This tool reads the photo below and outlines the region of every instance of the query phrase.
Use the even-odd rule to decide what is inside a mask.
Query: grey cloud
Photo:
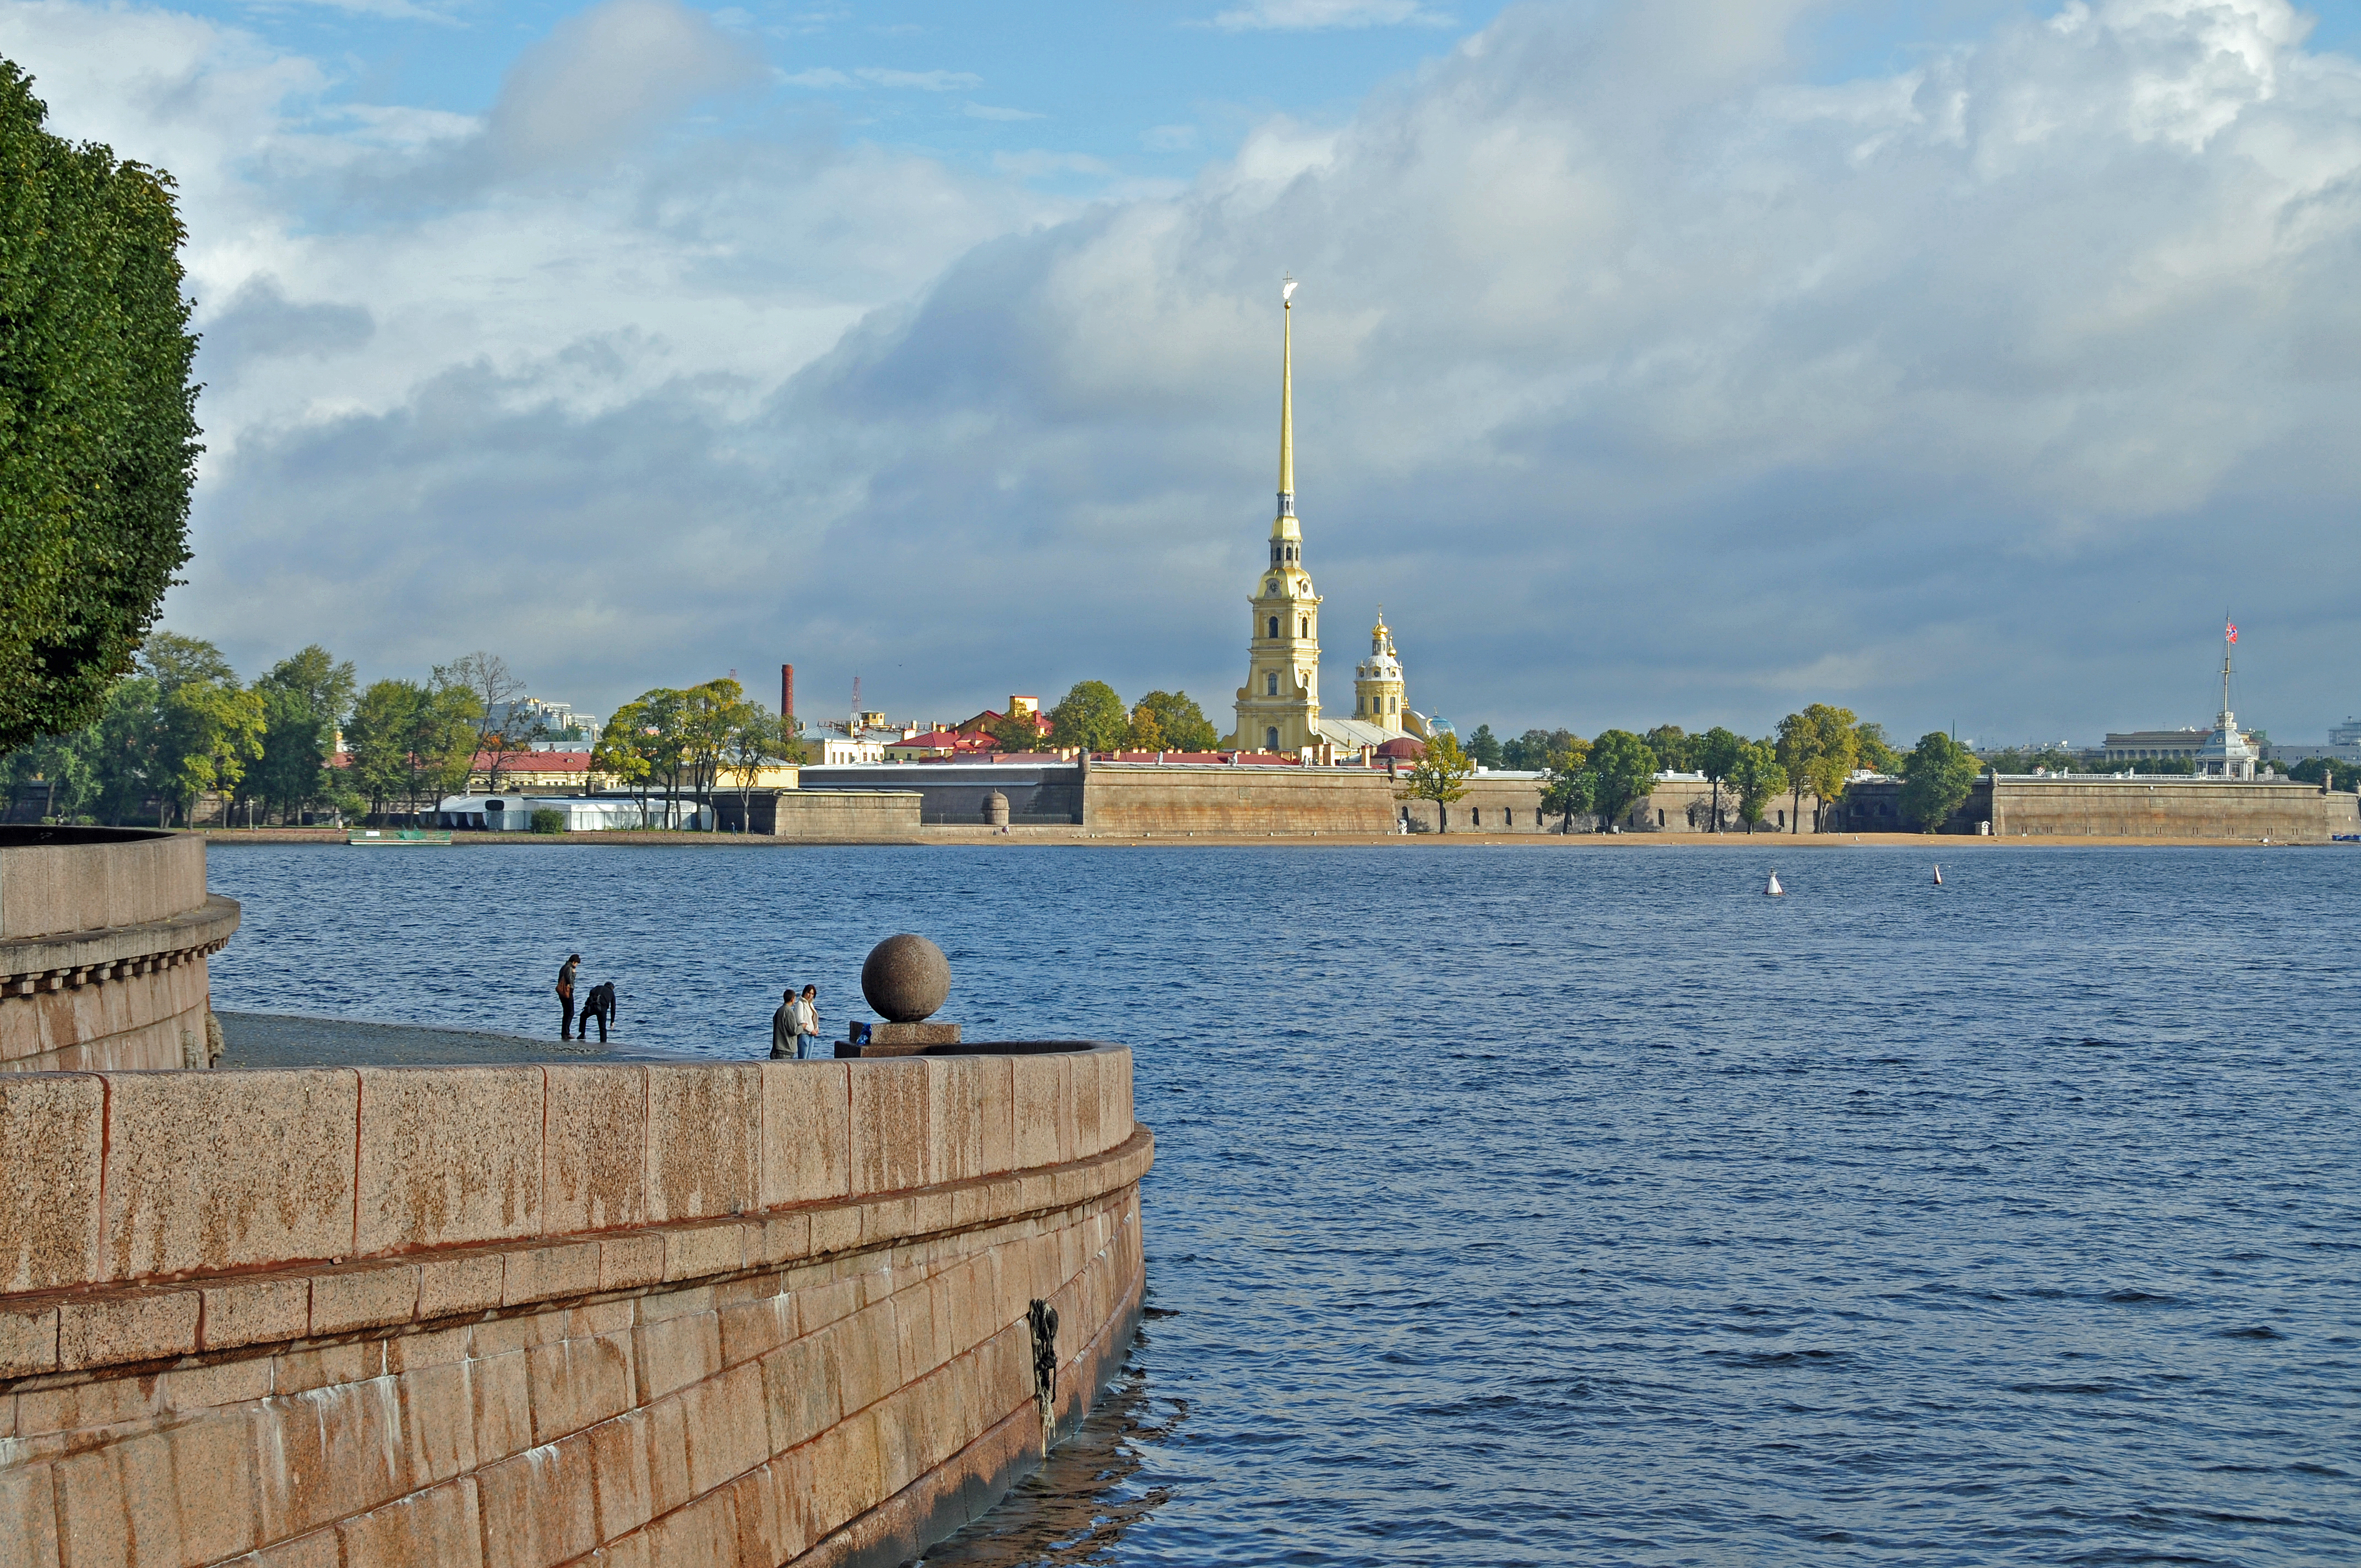
[[[2317,731],[2354,704],[2344,676],[2361,576],[2345,544],[2361,481],[2340,455],[2361,404],[2361,312],[2349,294],[2361,234],[2361,71],[2303,49],[2284,6],[2114,2],[2015,23],[1904,76],[1830,86],[1798,81],[1775,27],[1714,31],[1709,9],[1523,7],[1323,138],[1276,125],[1179,198],[1119,204],[978,246],[910,304],[877,313],[753,413],[686,378],[588,422],[533,400],[532,371],[506,385],[456,373],[397,419],[287,433],[211,498],[197,567],[203,594],[302,598],[255,518],[297,532],[322,484],[361,526],[446,550],[496,532],[504,570],[546,570],[552,592],[532,635],[602,702],[682,673],[793,656],[820,683],[899,663],[888,705],[940,717],[972,699],[1104,674],[1126,690],[1179,684],[1225,710],[1273,486],[1278,273],[1296,271],[1299,465],[1311,565],[1324,593],[1331,697],[1379,600],[1400,635],[1417,700],[1469,723],[1731,723],[1759,733],[1792,703],[1834,697],[1894,726],[2019,735],[2201,718],[2208,631],[2226,604],[2249,631],[2246,707],[2283,736]],[[456,647],[483,606],[353,558],[367,587],[317,587],[353,623]]]
[[[765,74],[758,53],[749,40],[723,32],[708,16],[670,0],[604,0],[563,21],[512,66],[490,115],[485,144],[496,165],[511,171],[562,167],[628,148],[650,126],[668,121],[702,98],[754,83]]]
[[[298,356],[320,357],[354,353],[364,347],[376,332],[370,311],[359,305],[323,302],[297,303],[288,299],[278,279],[266,275],[246,281],[223,310],[202,325],[202,351],[208,367],[218,364],[234,367],[258,359]]]

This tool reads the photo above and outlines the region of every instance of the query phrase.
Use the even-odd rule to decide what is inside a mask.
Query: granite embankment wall
[[[2203,780],[2183,777],[2095,778],[2002,778],[1996,783],[1987,774],[1962,814],[1971,820],[1990,821],[1994,837],[2107,836],[2322,841],[2335,834],[2361,831],[2361,796],[2290,782]]]
[[[809,842],[919,842],[922,839],[922,795],[915,790],[848,790],[796,789],[748,792],[718,791],[711,796],[719,830],[726,833],[742,831]]]
[[[238,905],[205,892],[205,843],[196,836],[127,829],[55,829],[0,828],[0,1071],[205,1067],[211,1059],[207,956],[227,941],[239,923]]]
[[[1029,1301],[1057,1308],[1060,1419],[1073,1420],[1126,1350],[1144,1284],[1138,1188],[1153,1142],[1133,1121],[1129,1052],[1115,1048],[802,1063],[63,1074],[0,1077],[0,1568],[214,1563],[441,1568],[897,1563],[991,1503],[1040,1449]]]
[[[1396,831],[1397,815],[1393,781],[1382,771],[1271,766],[1201,766],[1093,762],[1083,784],[1083,824],[1090,831],[1114,833],[1312,834],[1383,834]]]

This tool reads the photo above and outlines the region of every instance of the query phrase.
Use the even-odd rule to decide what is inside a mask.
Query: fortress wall
[[[201,837],[132,829],[51,829],[0,828],[0,1073],[64,1069],[131,1069],[207,1066],[211,1059],[207,956],[227,942],[240,921],[237,904],[205,893],[205,846]]]
[[[1084,778],[1084,824],[1090,830],[1115,833],[1310,834],[1388,834],[1397,831],[1395,783],[1378,770],[1093,762]]]
[[[884,791],[813,790],[752,791],[744,800],[751,821],[748,831],[796,840],[821,842],[917,842],[922,836],[921,795],[915,790]],[[741,797],[735,791],[720,790],[712,796],[719,831],[740,831]]]
[[[1995,837],[2108,836],[2325,841],[2333,834],[2361,832],[2361,797],[2348,793],[2321,793],[2316,786],[2299,784],[2146,776],[2122,779],[2070,776],[2057,779],[2002,778],[1995,799],[1991,780],[1982,781],[1962,814],[1964,831],[1976,820],[1991,821]]]
[[[1127,1345],[1144,1279],[1138,1192],[1153,1138],[1133,1122],[1129,1051],[1113,1047],[1063,1053],[796,1063],[24,1075],[0,1084],[0,1564],[205,1563],[514,1565],[899,1563],[990,1504],[1040,1452],[1027,1302],[1058,1309],[1059,1420],[1077,1420]]]

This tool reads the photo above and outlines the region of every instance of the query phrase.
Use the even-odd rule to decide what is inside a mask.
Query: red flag
[[[2226,623],[2226,641],[2230,643],[2235,643],[2237,639],[2237,630],[2235,623]]]

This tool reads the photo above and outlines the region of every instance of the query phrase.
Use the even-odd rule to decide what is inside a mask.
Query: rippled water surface
[[[981,847],[909,850],[215,848],[213,882],[246,904],[246,928],[214,964],[216,1006],[555,1033],[550,986],[566,951],[620,990],[625,1036],[678,1050],[757,1056],[782,986],[814,981],[833,1032],[875,939],[908,928],[940,941],[958,978],[946,1013],[977,1038],[1097,1035],[1137,1047],[1139,1113],[1159,1138],[1146,1205],[1151,1313],[1125,1378],[1050,1468],[930,1563],[2326,1563],[2361,1561],[2361,986],[2353,971],[2361,853],[1947,848],[1940,890],[1923,852],[1757,844],[1724,849],[1435,846],[1261,850]],[[1760,896],[1773,864],[1790,896]]]

